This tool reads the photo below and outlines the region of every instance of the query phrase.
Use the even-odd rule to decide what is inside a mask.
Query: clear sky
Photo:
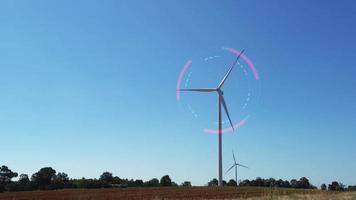
[[[354,75],[356,71],[356,2],[351,0],[333,1],[312,0],[294,1],[271,0],[217,1],[90,1],[86,0],[70,1],[25,1],[1,0],[0,6],[0,162],[17,172],[31,174],[43,167],[50,166],[74,178],[97,177],[104,171],[109,171],[120,177],[146,180],[168,174],[178,183],[189,180],[196,185],[202,185],[217,175],[217,136],[204,133],[200,123],[178,105],[175,95],[176,80],[183,66],[191,56],[208,48],[226,46],[246,50],[246,54],[252,59],[260,74],[261,95],[247,124],[236,133],[223,136],[224,170],[232,164],[231,149],[236,151],[239,161],[251,168],[240,170],[240,179],[257,177],[291,179],[306,176],[315,186],[337,180],[347,184],[356,184],[356,79]],[[233,178],[233,174],[227,174],[224,179]]]

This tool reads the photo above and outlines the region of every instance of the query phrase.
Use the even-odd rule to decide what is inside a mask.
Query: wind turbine
[[[183,89],[179,89],[179,91],[183,91],[204,92],[217,92],[218,96],[218,177],[219,177],[218,181],[218,185],[221,186],[223,185],[222,172],[222,121],[221,106],[223,106],[225,112],[229,120],[229,121],[233,131],[234,127],[229,115],[229,113],[223,96],[224,94],[221,88],[223,88],[222,87],[229,76],[231,72],[237,63],[238,60],[242,54],[243,54],[244,50],[242,50],[233,63],[219,84],[216,88],[195,88]]]
[[[248,167],[238,163],[237,164],[234,154],[233,150],[232,152],[234,163],[226,172],[225,174],[229,172],[229,171],[235,167],[235,178],[236,184],[238,184],[237,173],[238,168],[239,166],[241,167],[248,168]]]

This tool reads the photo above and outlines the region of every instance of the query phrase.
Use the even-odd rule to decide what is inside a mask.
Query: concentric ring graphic
[[[257,82],[260,78],[258,72],[255,66],[251,60],[244,54],[243,54],[239,51],[233,48],[224,48],[222,49],[226,50],[235,56],[237,56],[241,54],[241,58],[248,66],[252,73],[255,80]],[[190,58],[183,67],[179,75],[177,80],[176,91],[176,98],[178,102],[181,101],[181,91],[180,93],[181,85],[182,81],[186,75],[187,72],[193,62]],[[241,120],[237,123],[233,125],[234,129],[236,130],[240,128],[245,124],[249,117],[250,116],[246,116],[245,118]],[[204,128],[203,131],[207,133],[219,133],[218,129],[214,129]],[[233,131],[232,127],[230,127],[222,129],[221,133],[226,133],[231,132]]]

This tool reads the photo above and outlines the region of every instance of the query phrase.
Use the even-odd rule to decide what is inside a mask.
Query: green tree
[[[38,189],[51,189],[51,184],[54,179],[57,171],[50,167],[45,167],[43,168],[42,168],[36,173],[32,175],[31,179],[32,181]]]
[[[61,189],[69,187],[69,178],[67,174],[62,172],[61,173],[57,173],[57,175],[53,178],[53,182],[52,184],[53,189]]]
[[[167,175],[166,175],[162,177],[160,181],[160,185],[163,186],[172,186],[172,182],[169,176]]]
[[[176,182],[172,181],[171,184],[171,186],[177,187],[178,185]]]
[[[123,181],[117,176],[114,176],[116,177],[113,177],[113,183],[115,184],[119,184]]]
[[[325,191],[327,188],[326,184],[322,184],[321,186],[321,190]]]
[[[283,187],[283,180],[281,179],[279,179],[275,181],[274,186],[275,187]]]
[[[227,184],[227,186],[237,186],[237,184],[235,180],[231,179],[230,179]]]
[[[274,187],[276,184],[278,186],[275,179],[274,178],[270,178],[265,180],[264,181],[264,186],[267,187]]]
[[[347,190],[350,191],[356,191],[356,184],[355,186],[349,185],[351,186],[348,186]]]
[[[0,167],[0,192],[3,192],[5,190],[6,186],[7,185],[11,183],[11,179],[16,177],[19,175],[15,172],[14,172],[7,167],[7,166],[4,165]]]
[[[145,184],[144,183],[142,180],[138,179],[134,181],[135,188],[136,187],[141,187]]]
[[[292,179],[290,182],[291,187],[294,188],[298,188],[298,181],[296,179]]]
[[[328,185],[328,190],[331,191],[344,191],[345,189],[345,185],[336,181],[333,181],[332,183]]]
[[[20,189],[18,190],[25,191],[31,190],[33,189],[31,183],[27,174],[22,174],[19,176],[18,185]]]
[[[304,177],[302,177],[298,182],[298,186],[299,188],[303,188],[306,189],[311,188],[311,186],[308,179]]]
[[[213,179],[212,180],[208,182],[208,186],[217,186],[218,184],[218,180],[215,178]]]
[[[241,186],[251,186],[251,184],[250,180],[246,179],[247,180],[244,180],[238,184]]]
[[[158,179],[156,178],[154,178],[150,180],[146,182],[145,181],[145,186],[150,187],[158,187],[160,184]]]
[[[12,180],[11,179],[16,177],[19,175],[15,172],[14,172],[7,167],[7,166],[4,165],[0,167],[0,183],[8,183]]]
[[[103,181],[107,183],[112,183],[114,179],[113,175],[111,174],[113,173],[107,172],[103,172],[102,175],[101,175],[99,180]]]
[[[181,185],[181,186],[186,187],[191,187],[192,186],[190,181],[184,181]]]
[[[22,189],[18,183],[19,182],[11,182],[5,185],[5,190],[9,192],[21,191]]]
[[[281,187],[286,188],[290,188],[291,187],[289,181],[285,180],[284,180]]]
[[[19,177],[19,178],[18,182],[22,184],[23,185],[29,184],[30,182],[29,178],[27,174],[21,174]]]
[[[336,191],[339,187],[339,186],[338,182],[334,181],[332,183],[328,185],[328,190],[331,191]]]
[[[262,187],[264,186],[264,182],[265,182],[261,177],[257,177],[255,180],[255,182],[253,186],[257,186]]]
[[[99,179],[100,183],[101,181],[102,187],[108,188],[106,187],[111,187],[110,183],[111,185],[114,181],[114,178],[112,174],[113,173],[107,172],[103,172]]]

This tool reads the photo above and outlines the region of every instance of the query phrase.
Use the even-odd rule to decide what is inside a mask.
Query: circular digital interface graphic
[[[233,48],[224,48],[212,49],[206,53],[202,53],[187,61],[182,68],[177,80],[176,93],[176,98],[179,103],[185,109],[202,124],[204,133],[218,133],[217,111],[218,107],[217,100],[218,96],[216,92],[207,93],[180,91],[181,89],[198,88],[216,88],[228,70],[239,55],[242,54],[222,88],[224,96],[233,125],[234,129],[237,130],[247,123],[253,109],[253,105],[256,103],[259,96],[259,75],[255,66],[247,54]],[[232,132],[233,130],[224,112],[222,111],[223,120],[222,123],[222,133]]]

